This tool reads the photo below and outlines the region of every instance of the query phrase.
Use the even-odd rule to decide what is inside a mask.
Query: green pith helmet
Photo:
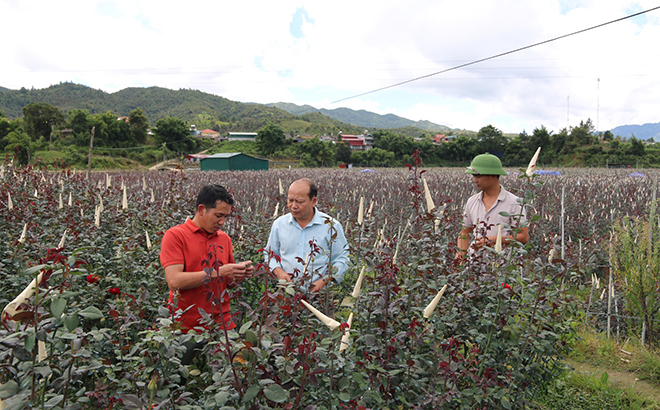
[[[500,160],[497,156],[487,153],[476,156],[472,161],[470,166],[466,169],[465,173],[469,174],[478,175],[507,175],[507,172],[503,168]]]

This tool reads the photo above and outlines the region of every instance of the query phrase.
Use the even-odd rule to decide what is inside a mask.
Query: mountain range
[[[626,139],[633,137],[642,140],[646,140],[653,138],[655,142],[660,142],[660,123],[648,123],[641,125],[624,125],[616,127],[610,130],[611,133],[616,136],[620,136]]]
[[[0,86],[0,111],[10,119],[21,117],[24,106],[32,102],[44,102],[55,106],[65,113],[74,109],[84,109],[93,114],[112,112],[120,116],[126,116],[134,109],[141,108],[152,124],[162,118],[170,116],[179,118],[190,124],[196,124],[199,129],[219,126],[222,132],[231,131],[255,131],[271,122],[279,124],[287,132],[294,134],[321,134],[342,132],[346,134],[359,134],[366,129],[372,132],[378,129],[389,129],[404,135],[415,136],[431,133],[458,133],[463,131],[427,121],[414,121],[391,114],[382,115],[363,110],[354,110],[346,108],[328,109],[282,102],[266,104],[242,103],[204,92],[188,89],[172,90],[160,87],[128,88],[112,93],[73,83],[62,83],[42,89],[27,89],[13,90]],[[611,129],[612,134],[627,138],[634,136],[640,140],[654,139],[660,142],[660,122],[640,125],[624,125]]]
[[[354,110],[346,108],[328,109],[318,109],[309,105],[300,106],[292,103],[279,102],[266,105],[284,110],[295,115],[299,115],[311,112],[318,112],[333,119],[347,123],[372,129],[373,128],[390,129],[394,128],[415,127],[423,130],[435,132],[449,132],[453,130],[446,126],[433,123],[429,121],[414,121],[392,114],[383,115],[363,110]]]

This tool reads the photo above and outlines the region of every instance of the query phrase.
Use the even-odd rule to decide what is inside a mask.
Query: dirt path
[[[567,361],[576,371],[586,376],[599,376],[606,372],[607,372],[610,384],[622,388],[626,388],[633,387],[634,389],[640,396],[650,398],[660,403],[660,387],[646,381],[639,379],[635,373],[629,372],[623,372],[605,368],[592,366],[588,364],[572,361]]]

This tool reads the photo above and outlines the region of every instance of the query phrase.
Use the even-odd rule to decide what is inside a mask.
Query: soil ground
[[[643,397],[652,399],[660,403],[660,386],[648,382],[640,379],[635,373],[615,370],[601,367],[595,367],[585,363],[570,360],[566,362],[575,369],[575,371],[587,376],[599,376],[606,372],[611,385],[621,388],[628,388],[632,387],[636,393]]]

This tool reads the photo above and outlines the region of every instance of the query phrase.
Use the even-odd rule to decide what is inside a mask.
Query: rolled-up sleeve
[[[269,265],[271,271],[278,267],[282,268],[280,256],[280,241],[279,237],[280,229],[280,224],[278,219],[272,225],[269,237],[264,253],[265,262]]]
[[[348,268],[349,260],[349,249],[342,225],[337,221],[335,227],[337,234],[332,246],[332,252],[331,265],[337,269],[337,272],[333,274],[333,279],[339,282],[341,282]]]

